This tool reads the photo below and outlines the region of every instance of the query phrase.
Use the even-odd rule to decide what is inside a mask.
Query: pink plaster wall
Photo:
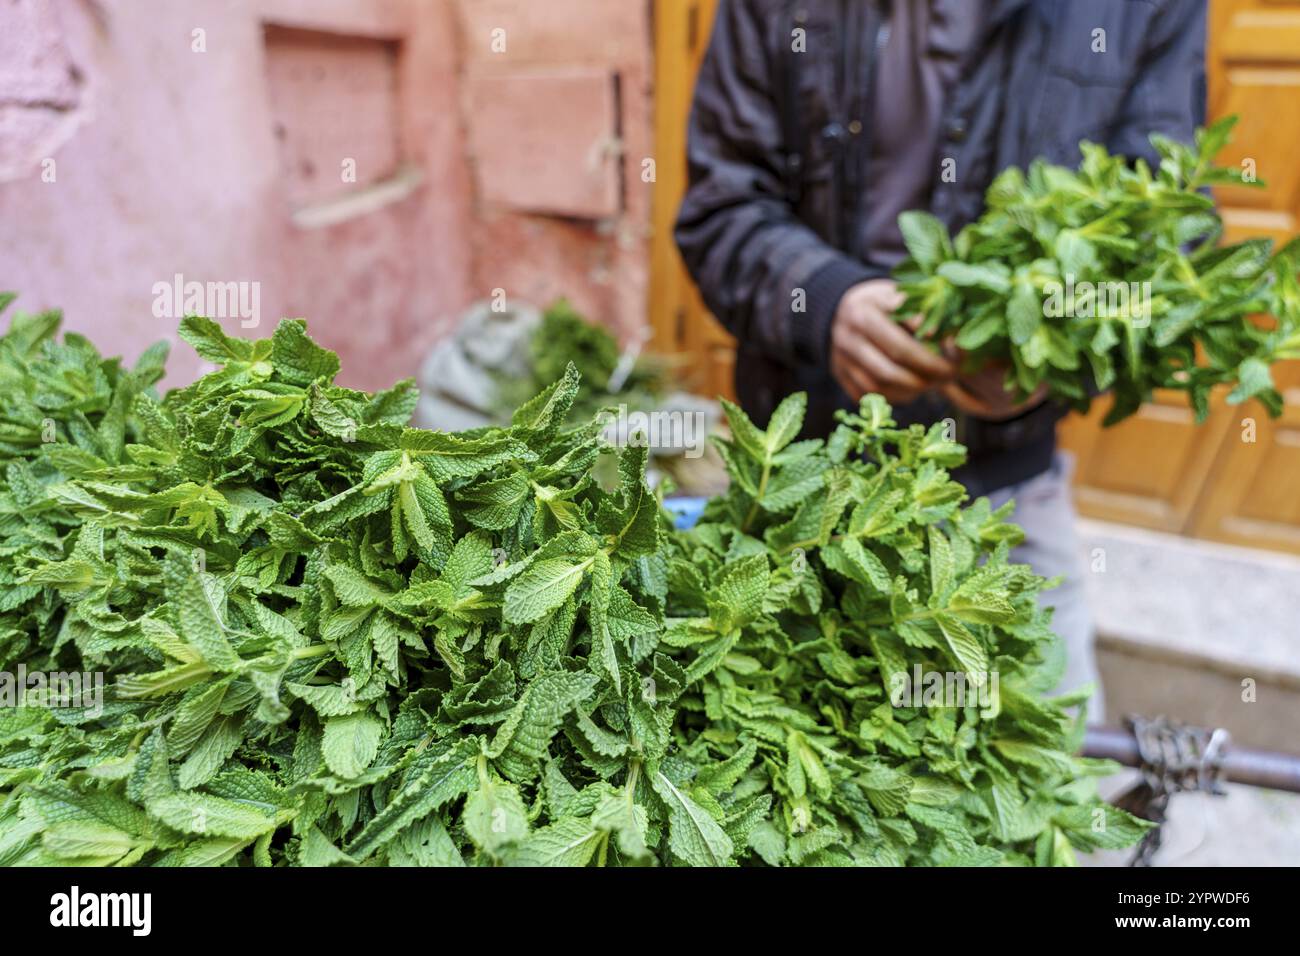
[[[281,315],[308,317],[314,336],[343,354],[344,383],[377,388],[414,372],[429,346],[448,331],[463,306],[498,289],[539,303],[566,294],[591,315],[630,336],[645,322],[649,186],[640,181],[641,158],[651,155],[649,3],[638,0],[89,0],[4,0],[0,16],[0,289],[15,289],[25,310],[63,307],[66,327],[91,334],[107,350],[133,357],[153,340],[174,337],[175,319],[154,317],[154,285],[181,273],[188,281],[260,282],[261,328],[243,331],[237,318],[223,324],[243,334],[268,334]],[[421,182],[410,195],[328,226],[295,225],[294,211],[316,198],[363,194],[375,179],[362,168],[355,184],[321,190],[295,179],[276,131],[288,82],[269,79],[264,29],[266,25],[390,41],[398,51],[392,120],[340,90],[337,126],[317,129],[304,148],[327,170],[336,151],[391,166],[391,150],[376,139],[394,134],[397,165],[418,170]],[[538,77],[584,77],[571,96],[536,98]],[[200,367],[184,345],[175,350],[169,381],[186,381]],[[358,82],[378,88],[375,69],[362,65]],[[521,151],[520,116],[537,118]],[[195,29],[205,30],[206,53],[192,50]],[[505,30],[506,52],[491,51],[496,29]],[[533,90],[532,107],[508,102]]]
[[[26,7],[57,7],[57,22],[38,24],[41,30],[55,29],[82,77],[80,127],[49,155],[55,160],[55,182],[42,182],[43,141],[32,142],[24,170],[0,171],[0,287],[16,289],[26,310],[61,306],[67,327],[92,334],[107,349],[134,356],[153,340],[173,336],[176,322],[153,316],[154,284],[182,273],[188,281],[259,281],[262,327],[243,334],[268,334],[282,315],[307,317],[314,335],[346,355],[344,381],[373,388],[413,373],[420,357],[469,299],[469,184],[457,98],[454,9],[444,0],[21,0],[0,10],[0,34],[7,33]],[[338,225],[305,231],[291,223],[292,192],[278,157],[264,58],[263,23],[267,21],[293,27],[401,39],[403,47],[399,122],[402,150],[423,173],[423,186],[409,199]],[[0,131],[37,125],[48,110],[13,88],[0,88]],[[199,362],[182,346],[170,366],[172,381],[191,378]],[[194,29],[206,30],[206,53],[192,50]]]
[[[471,158],[477,182],[472,288],[479,297],[498,287],[541,304],[564,294],[589,316],[615,328],[626,339],[645,326],[649,275],[648,242],[652,187],[640,178],[643,160],[653,155],[651,2],[641,0],[458,0],[463,26],[465,114],[471,119],[513,110],[501,88],[514,84],[522,98],[544,81],[600,74],[604,90],[617,87],[616,130],[593,111],[602,108],[596,88],[539,103],[534,126],[547,131],[549,147],[534,147],[531,155],[516,156],[522,136],[511,133],[508,124],[490,123]],[[515,155],[516,180],[539,199],[570,189],[574,179],[589,177],[603,147],[615,148],[606,172],[615,178],[619,197],[614,214],[589,216],[539,215],[521,201],[494,201],[490,177],[502,177],[501,160]],[[505,51],[492,43],[504,30]]]

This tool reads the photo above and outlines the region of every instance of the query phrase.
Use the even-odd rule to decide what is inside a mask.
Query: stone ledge
[[[1300,692],[1300,560],[1291,556],[1183,538],[1178,536],[1090,520],[1078,522],[1086,570],[1092,568],[1100,547],[1105,571],[1084,571],[1100,647],[1168,663],[1203,667],[1230,677],[1249,676]]]
[[[409,198],[422,184],[424,174],[416,167],[403,167],[396,175],[379,183],[361,188],[356,192],[298,208],[292,214],[292,220],[295,226],[305,230],[326,228],[368,215]]]

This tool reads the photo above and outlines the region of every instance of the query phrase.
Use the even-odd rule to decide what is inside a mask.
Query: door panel
[[[1183,532],[1231,419],[1220,399],[1212,403],[1212,413],[1204,424],[1197,426],[1185,396],[1178,391],[1162,392],[1122,425],[1107,429],[1100,427],[1110,400],[1099,400],[1087,416],[1073,416],[1061,424],[1061,445],[1076,455],[1075,488],[1079,512],[1095,517],[1171,532]]]
[[[1107,402],[1087,417],[1067,420],[1061,427],[1062,444],[1077,454],[1076,491],[1080,512],[1096,517],[1243,544],[1300,551],[1300,378],[1294,363],[1275,371],[1279,385],[1292,382],[1283,419],[1275,426],[1257,403],[1234,407],[1224,404],[1225,389],[1214,397],[1210,419],[1198,427],[1180,394],[1159,395],[1130,420],[1113,429],[1099,429]],[[1300,147],[1300,0],[1214,0],[1211,6],[1208,64],[1210,118],[1236,113],[1240,118],[1232,143],[1219,158],[1227,166],[1250,160],[1268,188],[1225,187],[1217,192],[1229,242],[1260,235],[1285,243],[1296,231],[1300,208],[1300,167],[1293,159]]]
[[[1217,115],[1236,113],[1242,117],[1233,143],[1225,152],[1226,163],[1252,159],[1268,189],[1254,191],[1236,188],[1219,193],[1230,240],[1265,234],[1283,243],[1300,229],[1300,165],[1294,160],[1300,148],[1300,2],[1296,0],[1217,0],[1216,11],[1223,28],[1210,45],[1211,105]],[[1231,410],[1232,419],[1188,531],[1196,535],[1237,544],[1300,552],[1300,363],[1291,362],[1273,371],[1285,403],[1283,416],[1274,422],[1256,402]]]

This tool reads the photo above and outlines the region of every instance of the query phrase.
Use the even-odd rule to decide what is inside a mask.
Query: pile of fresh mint
[[[1020,533],[984,503],[962,510],[964,492],[946,473],[964,454],[935,430],[895,430],[884,403],[872,398],[826,442],[796,442],[803,400],[791,398],[762,432],[731,408],[732,440],[722,444],[734,485],[693,532],[674,534],[643,476],[644,450],[606,448],[599,422],[565,425],[580,383],[572,369],[500,427],[453,435],[406,427],[416,396],[409,382],[372,395],[333,385],[340,363],[289,320],[262,342],[229,338],[210,320],[186,318],[180,335],[218,370],[159,398],[164,349],[152,349],[130,369],[71,332],[57,339],[58,314],[17,315],[0,347],[0,837],[0,865],[608,865],[1071,863],[1074,849],[1131,844],[1144,825],[1097,801],[1091,779],[1109,766],[1074,756],[1082,726],[1042,693],[1056,680],[1055,641],[1036,598],[1044,583],[1006,557]],[[601,455],[617,455],[619,478],[607,487],[592,476]]]
[[[805,397],[796,394],[778,407],[766,431],[758,430],[738,407],[725,405],[733,438],[721,444],[732,477],[728,493],[709,504],[699,525],[671,541],[667,626],[660,643],[689,656],[681,662],[692,682],[679,704],[689,754],[700,765],[721,759],[734,796],[770,798],[774,811],[755,826],[748,844],[766,863],[908,865],[1070,864],[1074,848],[1123,847],[1139,838],[1146,825],[1096,800],[1093,777],[1114,771],[1107,762],[1077,758],[1085,726],[1061,709],[1086,700],[1088,689],[1053,701],[1043,697],[1060,679],[1063,651],[1037,598],[1050,584],[1007,558],[1024,533],[1006,521],[1012,505],[992,511],[986,498],[964,508],[966,492],[947,472],[964,462],[965,450],[945,438],[942,426],[897,428],[884,399],[868,395],[857,415],[846,416],[828,441],[793,441],[802,424]]]
[[[622,404],[634,410],[654,409],[673,388],[670,362],[662,357],[646,353],[626,355],[610,329],[583,316],[566,300],[560,299],[546,308],[528,340],[526,375],[499,376],[496,405],[507,420],[514,408],[562,377],[570,364],[575,367],[581,378],[582,387],[569,414],[569,422],[594,418],[605,407]]]
[[[1283,404],[1269,371],[1277,361],[1300,358],[1300,240],[1275,253],[1268,238],[1221,244],[1224,226],[1208,190],[1221,185],[1259,186],[1246,169],[1220,168],[1213,161],[1229,140],[1235,116],[1198,132],[1193,147],[1157,135],[1150,138],[1162,161],[1154,171],[1143,159],[1131,164],[1094,143],[1081,143],[1083,161],[1076,171],[1037,160],[1026,173],[1014,166],[997,177],[987,192],[985,214],[954,236],[928,213],[906,212],[899,221],[910,256],[895,273],[906,299],[898,314],[922,316],[920,334],[937,341],[954,340],[973,369],[994,360],[1007,364],[1007,386],[1029,396],[1046,384],[1050,395],[1086,412],[1097,391],[1114,393],[1107,425],[1128,418],[1159,388],[1186,391],[1199,420],[1206,417],[1215,386],[1232,386],[1229,403],[1257,398],[1276,416]],[[1251,316],[1268,311],[1274,320],[1257,324]]]

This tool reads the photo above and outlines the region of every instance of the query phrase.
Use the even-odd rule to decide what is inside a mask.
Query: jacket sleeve
[[[844,291],[879,272],[834,248],[798,218],[786,196],[782,173],[784,157],[776,87],[779,75],[773,47],[777,25],[757,12],[755,0],[721,0],[712,38],[697,84],[688,133],[689,184],[677,221],[675,237],[687,267],[711,311],[739,341],[784,364],[827,364],[830,324]]]
[[[1157,164],[1158,158],[1149,142],[1148,136],[1155,131],[1178,141],[1191,143],[1196,126],[1205,123],[1206,85],[1205,49],[1206,43],[1206,0],[1164,0],[1152,13],[1147,23],[1148,37],[1141,67],[1124,100],[1120,115],[1112,128],[1110,150],[1131,157],[1144,157]]]

